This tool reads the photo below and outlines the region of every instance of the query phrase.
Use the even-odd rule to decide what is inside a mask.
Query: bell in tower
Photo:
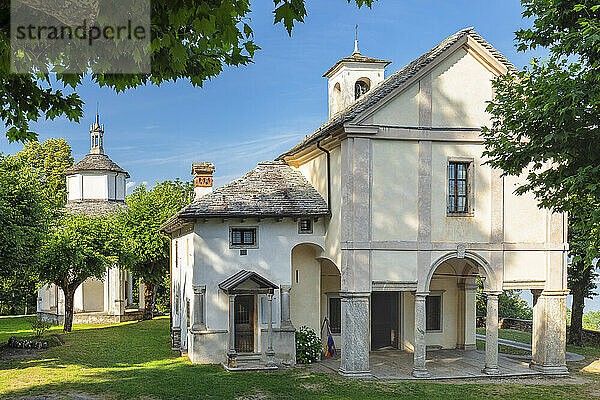
[[[104,154],[103,141],[103,132],[104,134],[103,123],[101,126],[99,123],[99,116],[97,113],[95,123],[91,124],[90,130],[91,140],[91,147],[90,154]]]

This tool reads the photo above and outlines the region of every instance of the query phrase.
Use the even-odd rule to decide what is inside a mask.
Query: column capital
[[[546,290],[546,289],[541,292],[542,297],[543,296],[567,296],[570,292],[570,290]]]
[[[489,297],[497,298],[501,293],[502,295],[502,291],[494,290],[484,290],[483,292]]]
[[[414,292],[415,300],[424,301],[427,296],[429,296],[430,292],[428,291],[424,291],[420,292]]]
[[[291,285],[280,285],[280,291],[287,292],[289,292],[291,289]]]
[[[194,294],[201,294],[205,292],[206,292],[206,285],[194,285],[192,286]]]
[[[339,293],[340,297],[345,298],[368,298],[371,296],[371,292],[356,292],[344,291],[340,291]]]

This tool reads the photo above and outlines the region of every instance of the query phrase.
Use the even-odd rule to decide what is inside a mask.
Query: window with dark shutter
[[[448,211],[451,213],[465,213],[469,212],[469,191],[470,187],[469,182],[469,169],[470,163],[466,162],[450,162],[448,166]]]
[[[426,331],[441,331],[441,315],[442,295],[433,295],[431,296],[427,296],[426,301]]]
[[[341,333],[341,298],[329,298],[329,318],[331,333],[333,334],[337,334]]]
[[[232,246],[239,247],[249,246],[250,247],[255,247],[257,244],[256,236],[257,228],[230,228],[230,242]]]

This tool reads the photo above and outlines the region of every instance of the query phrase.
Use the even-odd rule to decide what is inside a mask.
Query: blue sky
[[[40,138],[65,137],[72,147],[75,160],[81,159],[89,150],[89,124],[93,121],[98,101],[100,105],[101,122],[105,123],[105,150],[110,157],[131,174],[130,186],[176,178],[191,179],[190,164],[195,161],[212,161],[216,164],[215,183],[218,187],[251,169],[260,161],[272,159],[291,147],[322,124],[327,119],[326,80],[321,75],[340,58],[352,54],[355,24],[359,24],[360,49],[364,55],[392,60],[386,75],[391,74],[453,33],[465,27],[472,26],[519,67],[528,64],[531,55],[516,52],[513,45],[514,31],[528,22],[521,19],[521,7],[517,0],[487,1],[446,1],[380,0],[370,9],[348,5],[345,0],[307,1],[308,15],[304,24],[298,24],[290,38],[282,26],[272,23],[272,2],[264,0],[253,3],[252,23],[257,43],[263,48],[256,54],[255,63],[247,67],[230,68],[198,89],[183,81],[164,85],[144,87],[117,95],[110,90],[97,88],[88,81],[78,90],[86,104],[84,117],[79,125],[64,119],[42,122],[32,125]],[[5,137],[0,137],[0,152],[13,153],[20,150],[23,145],[17,143],[9,144]]]
[[[460,29],[472,26],[519,68],[527,64],[535,53],[518,53],[514,46],[514,31],[530,24],[520,16],[522,10],[518,0],[459,1],[407,0],[380,0],[371,8],[358,9],[342,0],[307,1],[308,13],[305,23],[297,25],[291,39],[281,25],[272,25],[272,1],[263,0],[253,3],[252,23],[256,41],[262,48],[256,55],[254,64],[238,68],[229,68],[201,88],[195,88],[185,81],[157,86],[144,87],[116,95],[111,90],[97,88],[88,81],[78,90],[86,104],[84,117],[79,125],[63,119],[39,122],[33,125],[41,140],[52,137],[65,137],[71,145],[76,162],[89,151],[89,124],[94,120],[96,101],[100,103],[101,122],[105,123],[105,150],[110,157],[131,174],[130,187],[144,182],[152,185],[158,181],[177,178],[189,180],[192,161],[211,161],[216,164],[215,185],[220,186],[250,170],[260,161],[273,159],[290,148],[327,120],[326,80],[321,75],[340,58],[351,54],[354,44],[354,26],[358,23],[361,54],[393,61],[386,71],[388,76]],[[13,153],[22,149],[21,143],[10,144],[3,135],[0,139],[0,152]],[[588,303],[591,309],[600,309],[600,300]],[[522,295],[530,302],[531,297],[528,291]]]

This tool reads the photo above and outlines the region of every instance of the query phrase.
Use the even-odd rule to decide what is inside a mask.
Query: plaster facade
[[[414,377],[427,377],[426,351],[441,348],[475,349],[475,307],[476,277],[481,278],[488,301],[486,359],[483,371],[491,375],[497,374],[498,294],[507,289],[528,289],[536,292],[533,367],[547,373],[567,373],[564,365],[567,227],[566,216],[538,209],[534,198],[514,195],[514,186],[521,178],[503,177],[484,163],[481,127],[490,122],[484,108],[492,96],[491,80],[512,66],[472,30],[464,30],[443,42],[430,61],[419,66],[411,76],[401,81],[394,75],[373,89],[377,94],[348,108],[352,116],[338,124],[339,115],[327,123],[337,125],[326,135],[320,130],[279,159],[298,169],[329,204],[330,217],[319,219],[311,236],[299,235],[296,223],[290,219],[209,219],[191,224],[187,232],[173,232],[173,244],[193,238],[193,262],[173,275],[173,286],[180,297],[189,300],[192,285],[206,285],[206,331],[228,334],[231,326],[231,301],[217,284],[241,269],[254,271],[280,287],[291,287],[289,308],[281,303],[281,290],[274,291],[274,327],[307,325],[318,332],[326,316],[331,320],[329,299],[334,296],[341,298],[341,333],[334,336],[341,351],[340,374],[355,377],[370,377],[369,354],[377,341],[374,331],[373,293],[398,293],[390,298],[398,312],[392,345],[414,353]],[[468,208],[459,214],[449,211],[449,162],[468,163]],[[259,246],[243,256],[229,248],[227,234],[231,226],[258,226]],[[359,71],[353,63],[340,63],[328,77],[330,116],[338,101],[331,92],[339,77],[357,79],[368,72],[379,77],[380,67],[364,63]],[[193,349],[204,353],[203,362],[224,362],[227,349],[219,344],[218,353],[200,347]],[[426,304],[431,296],[441,296],[439,328],[431,317]],[[266,357],[263,339],[257,336],[257,351]],[[185,314],[181,300],[175,313]],[[282,323],[289,309],[290,325]],[[386,82],[395,82],[393,89],[386,89]],[[259,307],[257,321],[264,321]]]

